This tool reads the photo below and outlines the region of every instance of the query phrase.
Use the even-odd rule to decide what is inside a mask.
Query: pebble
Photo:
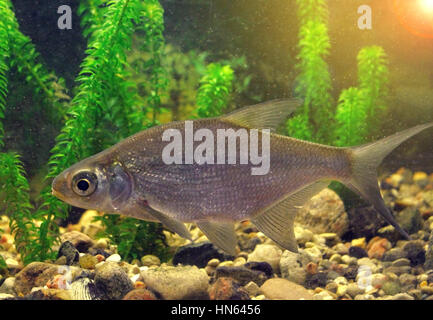
[[[401,289],[400,284],[399,285],[398,281],[387,281],[385,282],[384,282],[381,288],[384,292],[386,295],[390,295],[392,296],[397,294],[400,293]]]
[[[416,203],[412,204],[401,211],[396,213],[395,218],[398,224],[405,230],[410,234],[415,233],[422,228],[423,222],[421,214],[419,210],[415,207]]]
[[[432,231],[428,242],[428,244],[427,251],[425,255],[425,259],[424,268],[426,270],[433,270],[433,233]]]
[[[12,269],[19,269],[20,267],[20,263],[16,260],[11,258],[7,258],[5,261],[5,262],[7,266],[7,268]]]
[[[364,266],[364,268],[368,268],[371,273],[373,274],[378,272],[379,271],[379,267],[370,259],[366,257],[359,259],[358,260],[358,265],[360,266]]]
[[[281,257],[280,262],[281,277],[298,284],[302,285],[306,282],[307,270],[303,266],[303,260],[306,262],[309,258],[302,257],[302,253],[294,253],[285,249]],[[313,262],[308,262],[311,263]]]
[[[306,278],[305,287],[309,288],[314,289],[318,287],[325,287],[327,284],[331,272],[328,273],[324,272],[319,272],[315,274],[311,275],[310,275]],[[337,273],[335,277],[339,277]]]
[[[206,272],[209,276],[213,276],[214,272],[215,274],[216,268],[208,265],[209,266],[207,266],[204,268]]]
[[[234,266],[234,262],[230,260],[226,261],[224,261],[219,264],[218,266],[221,267],[229,267]]]
[[[322,291],[318,293],[313,295],[313,300],[332,300],[336,299],[328,292],[326,291]]]
[[[48,281],[52,279],[55,275],[62,274],[70,283],[82,272],[79,268],[66,266],[58,266],[58,265],[40,262],[32,262],[23,268],[20,272],[15,275],[15,283],[14,288],[15,292],[19,295],[24,295],[29,294],[34,287],[41,287],[45,286]]]
[[[16,294],[14,289],[15,285],[15,277],[9,277],[4,280],[0,287],[0,293],[5,294]]]
[[[417,282],[416,276],[415,275],[407,274],[403,274],[399,276],[399,281],[402,287],[404,288],[403,291],[408,291],[412,289],[415,289]]]
[[[391,265],[397,267],[406,266],[410,266],[410,260],[406,258],[399,258],[401,259],[394,260]]]
[[[207,265],[210,267],[216,268],[220,263],[220,260],[215,258],[210,260],[209,261]]]
[[[392,247],[391,243],[386,239],[384,238],[380,238],[378,237],[373,243],[369,244],[368,253],[369,258],[374,259],[382,259],[384,253]]]
[[[338,285],[337,292],[336,290],[336,295],[339,297],[341,297],[345,295],[347,291],[347,287],[349,286],[346,285]]]
[[[117,300],[121,299],[130,291],[134,289],[133,283],[132,283],[124,269],[114,262],[106,261],[101,266],[96,268],[94,281],[96,286],[100,292],[104,293],[107,299],[112,300]]]
[[[309,257],[310,261],[314,262],[315,263],[319,263],[319,262],[322,258],[322,253],[320,249],[316,246],[312,246],[314,247],[307,248],[303,250],[303,254],[304,253]]]
[[[214,284],[210,287],[209,292],[209,296],[210,300],[249,300],[249,296],[248,291],[244,288],[240,286],[238,282],[230,278],[221,277],[216,280]]]
[[[247,262],[245,258],[241,257],[236,258],[233,262],[233,265],[236,266],[241,266],[245,264],[247,263],[245,262]]]
[[[309,200],[299,209],[295,219],[296,223],[312,231],[316,234],[327,233],[335,233],[340,237],[348,231],[349,225],[348,215],[345,211],[344,205],[341,199],[335,192],[328,188],[325,188]]]
[[[79,252],[76,248],[72,242],[67,240],[62,243],[59,249],[57,257],[59,258],[63,256],[66,258],[66,265],[71,265],[74,263],[79,261]]]
[[[349,284],[348,284],[346,292],[353,298],[354,298],[358,295],[360,295],[364,293],[366,289],[359,287],[357,283],[351,283]]]
[[[341,261],[345,264],[350,265],[357,265],[357,258],[349,256],[350,255],[344,255],[341,257]]]
[[[362,238],[354,239],[351,241],[351,246],[354,247],[358,247],[364,249],[365,249],[367,244],[366,241],[365,237]]]
[[[256,296],[259,292],[260,288],[259,287],[255,282],[251,281],[244,286],[244,287],[246,291],[247,291],[250,296]]]
[[[326,285],[325,289],[333,293],[336,293],[338,288],[338,284],[334,282],[331,282],[327,284]]]
[[[348,254],[352,257],[359,259],[368,256],[367,252],[363,248],[356,246],[351,246],[348,250]]]
[[[0,300],[11,299],[12,297],[12,299],[16,297],[12,294],[4,293],[0,293]]]
[[[173,257],[173,265],[181,264],[184,265],[194,265],[200,268],[204,268],[207,264],[209,260],[216,258],[220,261],[232,260],[234,258],[226,254],[213,245],[210,241],[203,241],[205,242],[194,243],[179,247],[176,251]]]
[[[94,241],[87,235],[78,231],[70,231],[72,232],[67,232],[61,235],[61,239],[62,243],[68,241],[80,252],[86,253],[88,249],[94,245]]]
[[[144,288],[137,288],[139,289],[135,289],[129,292],[124,296],[122,300],[157,300],[157,299],[154,294],[150,291]]]
[[[294,231],[296,240],[299,245],[305,245],[305,243],[312,241],[314,234],[313,232],[305,228],[299,227],[300,226],[295,226]]]
[[[89,254],[85,254],[85,255],[79,258],[79,263],[81,268],[88,269],[94,269],[96,264],[99,262],[97,258],[96,257]]]
[[[344,277],[338,277],[334,279],[334,283],[335,283],[339,285],[347,285],[348,283],[347,279]]]
[[[301,286],[285,279],[279,278],[273,278],[266,281],[260,288],[260,292],[264,295],[269,299],[274,300],[312,300],[313,296],[308,290]]]
[[[394,261],[402,258],[406,258],[407,256],[406,252],[402,249],[397,247],[398,248],[393,248],[384,253],[383,257],[383,261]]]
[[[407,293],[399,293],[391,297],[391,300],[415,300],[415,298],[409,294]]]
[[[95,245],[96,248],[103,249],[103,250],[108,248],[108,246],[109,240],[105,238],[100,238],[102,239],[98,239]]]
[[[338,264],[342,262],[342,260],[341,255],[337,254],[335,254],[331,256],[329,260],[332,262],[336,263]]]
[[[421,287],[421,288],[422,293],[429,294],[427,295],[432,295],[433,293],[433,287],[431,286],[423,286],[425,287]]]
[[[105,261],[108,262],[120,262],[121,260],[121,256],[118,254],[113,254],[107,258],[106,259]]]
[[[332,248],[335,252],[341,255],[345,255],[349,254],[349,247],[342,243],[339,243],[332,247]]]
[[[276,274],[280,272],[280,267],[279,265],[282,253],[281,249],[274,245],[264,244],[260,244],[255,247],[253,252],[248,256],[248,262],[254,261],[257,262],[266,262],[270,264]]]
[[[140,261],[142,266],[159,266],[161,263],[160,259],[156,256],[152,255],[146,255],[142,257]]]
[[[361,238],[365,237],[369,238],[375,236],[378,229],[384,224],[384,220],[371,205],[367,205],[363,206],[356,206],[348,210],[349,219],[350,223],[350,230],[352,235],[357,238]]]
[[[402,249],[406,252],[406,257],[411,261],[411,265],[414,266],[420,264],[424,264],[425,260],[425,258],[424,241],[420,240],[411,240],[413,241],[409,241],[403,245]]]
[[[209,277],[203,269],[200,269],[196,266],[176,266],[178,267],[160,265],[161,266],[144,270],[140,272],[144,282],[148,288],[159,293],[163,298],[168,300],[187,299],[204,299],[208,298]]]
[[[257,270],[252,270],[244,266],[218,266],[215,272],[215,278],[217,279],[221,277],[227,277],[232,278],[239,282],[241,286],[245,285],[251,281],[255,282],[256,284],[261,285],[269,278],[264,272]]]

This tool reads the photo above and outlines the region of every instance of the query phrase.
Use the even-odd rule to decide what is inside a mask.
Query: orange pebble
[[[317,271],[318,267],[316,263],[311,262],[307,264],[306,269],[308,273],[312,275],[317,274]]]
[[[144,288],[146,287],[144,283],[141,281],[137,281],[134,283],[134,287],[137,289],[140,288]]]
[[[105,257],[103,255],[99,254],[98,254],[95,256],[99,263],[100,262],[105,260]]]

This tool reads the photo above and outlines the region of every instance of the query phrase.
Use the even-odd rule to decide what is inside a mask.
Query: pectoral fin
[[[293,252],[298,252],[298,248],[294,233],[294,220],[299,206],[304,205],[306,201],[328,185],[330,182],[318,181],[307,187],[291,195],[254,217],[251,221],[259,230],[282,247]]]
[[[191,236],[188,230],[184,224],[158,211],[153,209],[149,206],[146,206],[145,210],[156,219],[161,222],[164,226],[168,228],[169,230],[178,234],[182,237],[189,240],[192,240]]]
[[[229,254],[235,256],[236,252],[235,248],[237,241],[233,223],[197,222],[197,225],[211,242]]]

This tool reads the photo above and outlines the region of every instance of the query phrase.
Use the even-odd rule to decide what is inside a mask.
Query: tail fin
[[[400,132],[375,142],[357,147],[348,148],[351,154],[352,162],[352,175],[350,179],[343,182],[354,191],[370,202],[375,208],[384,218],[387,222],[394,226],[405,238],[409,239],[408,234],[398,225],[390,211],[385,205],[380,193],[377,176],[377,168],[385,157],[394,149],[407,139],[428,128],[433,126],[433,122],[428,124],[420,125]]]

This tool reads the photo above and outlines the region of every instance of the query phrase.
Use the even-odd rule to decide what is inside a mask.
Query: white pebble
[[[105,260],[108,262],[120,262],[121,260],[121,256],[118,254],[114,254],[110,256]]]
[[[334,279],[334,282],[339,285],[347,285],[348,283],[347,279],[344,277],[338,277]]]
[[[131,278],[130,276],[130,280],[134,283],[137,281],[140,276],[140,274],[134,274]]]

